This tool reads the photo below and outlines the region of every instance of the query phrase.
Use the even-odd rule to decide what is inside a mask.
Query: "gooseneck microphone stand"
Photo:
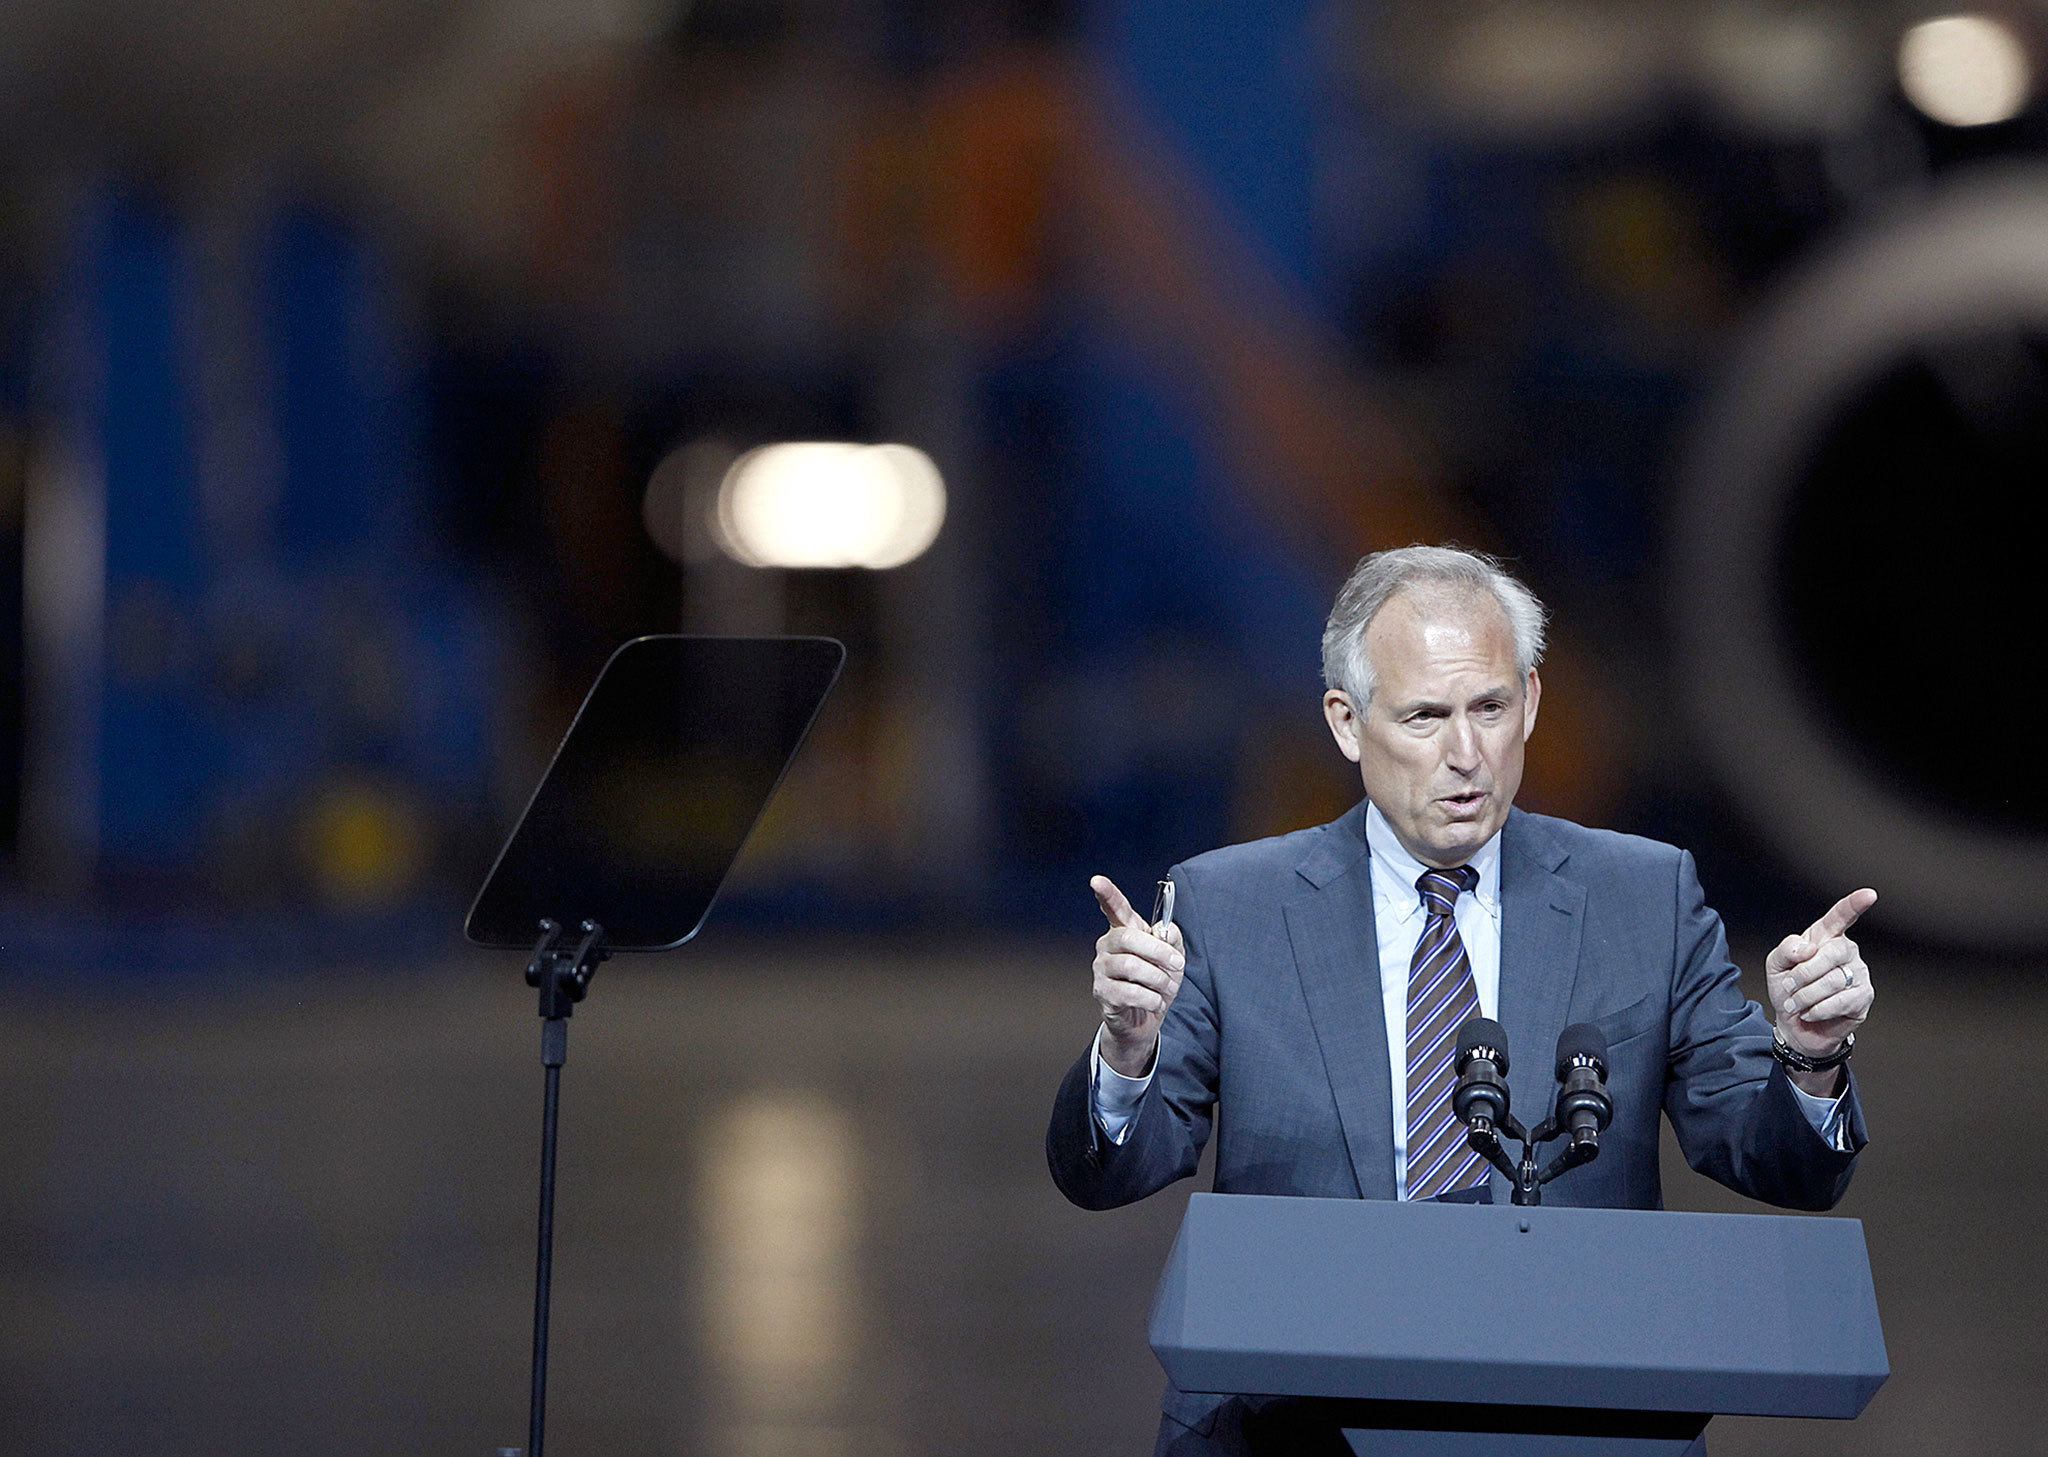
[[[597,966],[609,957],[602,927],[592,920],[581,920],[572,943],[558,922],[543,918],[539,923],[541,934],[525,973],[526,984],[538,989],[544,1085],[529,1418],[528,1457],[543,1457],[557,1137],[560,1079],[567,1052],[567,1022],[576,1003],[584,999]]]
[[[1598,1134],[1612,1117],[1612,1105],[1603,1088],[1604,1066],[1593,1079],[1566,1079],[1560,1067],[1561,1093],[1552,1115],[1530,1131],[1510,1112],[1504,1053],[1483,1045],[1461,1053],[1454,1109],[1466,1123],[1467,1144],[1510,1180],[1512,1204],[1519,1206],[1541,1205],[1542,1187],[1567,1172],[1598,1157]],[[1539,1167],[1538,1148],[1568,1132],[1571,1140],[1553,1159]],[[1520,1160],[1511,1159],[1502,1142],[1503,1131],[1522,1145]]]
[[[1547,1119],[1534,1130],[1527,1130],[1513,1115],[1504,1113],[1496,1119],[1476,1119],[1467,1125],[1467,1143],[1511,1181],[1511,1202],[1518,1206],[1541,1205],[1541,1187],[1565,1172],[1596,1157],[1599,1145],[1573,1142],[1539,1170],[1537,1152],[1541,1145],[1557,1137],[1560,1132],[1555,1119]],[[1500,1135],[1503,1131],[1523,1145],[1520,1160],[1512,1159],[1504,1148]]]
[[[1541,1188],[1568,1171],[1591,1161],[1598,1156],[1599,1146],[1596,1140],[1575,1139],[1539,1170],[1538,1151],[1541,1146],[1559,1137],[1565,1130],[1554,1115],[1527,1132],[1513,1116],[1504,1117],[1501,1127],[1523,1144],[1519,1161],[1509,1161],[1497,1132],[1482,1134],[1468,1127],[1468,1142],[1512,1180],[1511,1201],[1516,1205],[1541,1205]]]

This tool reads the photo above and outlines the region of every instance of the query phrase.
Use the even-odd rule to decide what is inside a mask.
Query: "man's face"
[[[1341,750],[1360,767],[1364,788],[1406,849],[1425,865],[1450,868],[1468,860],[1504,823],[1523,774],[1524,746],[1536,720],[1540,683],[1534,671],[1518,676],[1511,627],[1493,597],[1402,589],[1386,602],[1367,627],[1364,643],[1376,680],[1365,714],[1357,715],[1347,695],[1334,689],[1323,698],[1326,718]]]

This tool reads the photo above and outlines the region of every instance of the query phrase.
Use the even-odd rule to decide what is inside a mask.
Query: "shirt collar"
[[[1415,883],[1427,868],[1405,849],[1377,806],[1368,802],[1365,832],[1370,855],[1377,864],[1371,877],[1376,914],[1388,914],[1402,921],[1421,912],[1421,897]],[[1467,863],[1479,874],[1479,882],[1471,893],[1488,914],[1498,919],[1501,834],[1499,830],[1472,855]]]

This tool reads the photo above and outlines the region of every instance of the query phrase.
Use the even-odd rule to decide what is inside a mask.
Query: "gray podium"
[[[1168,1376],[1180,1390],[1326,1398],[1354,1452],[1438,1457],[1704,1454],[1704,1427],[1714,1413],[1848,1419],[1860,1414],[1889,1373],[1861,1222],[1847,1219],[1194,1194],[1155,1299],[1149,1339]]]

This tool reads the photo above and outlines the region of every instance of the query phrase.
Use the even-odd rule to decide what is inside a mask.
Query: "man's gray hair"
[[[1374,616],[1396,592],[1409,587],[1435,588],[1457,593],[1488,593],[1499,603],[1508,621],[1514,644],[1518,677],[1522,681],[1541,661],[1545,645],[1546,610],[1532,592],[1490,556],[1458,548],[1417,545],[1370,554],[1359,562],[1339,592],[1322,637],[1323,676],[1326,686],[1347,693],[1357,713],[1364,714],[1374,691],[1374,677],[1363,639]]]

